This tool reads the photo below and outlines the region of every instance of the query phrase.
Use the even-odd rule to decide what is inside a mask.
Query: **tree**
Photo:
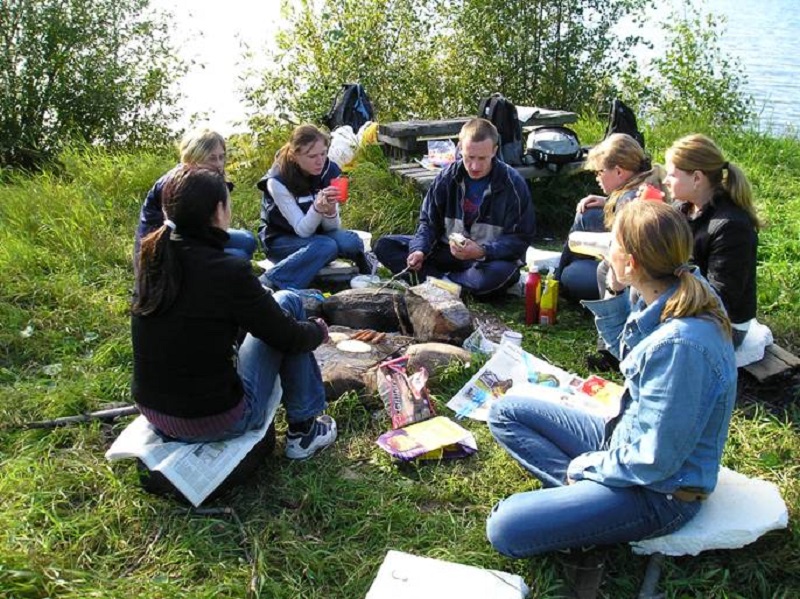
[[[634,99],[643,114],[656,123],[678,122],[702,124],[710,128],[737,127],[750,122],[753,117],[753,100],[741,91],[746,79],[740,61],[725,55],[718,43],[725,27],[725,18],[699,14],[692,2],[684,6],[684,14],[674,10],[661,24],[665,39],[665,53],[652,60],[647,74],[623,78],[622,85]]]
[[[301,120],[319,121],[342,82],[361,82],[373,99],[380,120],[458,116],[476,113],[480,97],[499,90],[517,103],[572,109],[594,106],[624,65],[639,37],[614,38],[611,28],[623,17],[650,4],[652,0],[472,0],[302,0],[298,3],[283,2],[287,24],[277,36],[277,49],[270,54],[274,68],[260,75],[247,94],[255,113],[285,112]]]
[[[273,68],[261,73],[246,92],[249,103],[255,115],[269,113],[285,114],[294,120],[319,122],[342,83],[357,82],[365,86],[381,119],[430,115],[439,100],[433,92],[437,86],[435,70],[435,3],[424,0],[333,0],[289,2],[283,0],[282,15],[287,24],[277,35],[275,49],[268,50]]]
[[[167,132],[167,125],[174,117],[175,97],[169,85],[185,71],[183,65],[175,58],[169,43],[166,19],[147,11],[150,0],[0,0],[0,123],[0,165],[33,168],[52,155],[67,141],[78,140],[90,143],[133,143],[163,139]]]
[[[501,3],[490,0],[452,0],[449,10],[453,18],[450,39],[445,45],[450,51],[446,60],[450,75],[447,79],[453,94],[458,90],[469,106],[476,106],[479,98],[495,91],[501,92],[517,104],[542,106],[580,111],[587,108],[594,108],[608,95],[613,77],[623,71],[632,57],[632,49],[643,40],[635,35],[618,38],[612,30],[624,16],[640,15],[652,0],[505,0]]]

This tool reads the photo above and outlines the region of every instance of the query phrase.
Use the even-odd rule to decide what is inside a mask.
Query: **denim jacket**
[[[647,307],[642,299],[632,308],[627,294],[604,300],[582,302],[594,314],[598,330],[611,351],[621,359],[620,368],[626,379],[622,412],[604,450],[585,453],[573,459],[567,471],[572,480],[588,479],[610,486],[643,486],[656,492],[670,493],[682,487],[709,493],[714,489],[735,398],[737,375],[732,344],[716,323],[709,319],[694,317],[660,319],[665,303],[678,287],[674,287]]]

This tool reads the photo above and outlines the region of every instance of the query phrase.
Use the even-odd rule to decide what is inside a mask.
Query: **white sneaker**
[[[285,452],[286,457],[290,459],[306,459],[332,444],[337,439],[337,426],[335,421],[331,416],[324,414],[315,419],[310,431],[306,433],[287,433]]]

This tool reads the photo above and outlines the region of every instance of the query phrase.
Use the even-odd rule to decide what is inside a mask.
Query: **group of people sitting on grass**
[[[510,393],[492,405],[488,426],[499,443],[546,488],[510,496],[496,505],[487,522],[488,540],[503,554],[520,558],[555,550],[572,550],[584,560],[586,547],[638,540],[676,530],[694,516],[714,488],[734,402],[737,374],[733,352],[756,313],[755,274],[758,222],[747,178],[706,136],[692,135],[676,141],[666,153],[666,170],[651,166],[641,147],[628,135],[612,135],[590,151],[587,163],[607,196],[589,196],[579,202],[573,230],[611,230],[612,246],[607,261],[581,260],[565,251],[559,271],[563,286],[593,313],[604,350],[617,361],[625,382],[620,414],[607,421],[574,409]],[[231,184],[225,179],[225,140],[206,130],[183,140],[180,164],[158,181],[145,199],[136,239],[132,332],[134,355],[133,398],[144,416],[165,436],[189,442],[226,439],[263,425],[275,379],[280,375],[288,429],[285,452],[292,459],[306,459],[336,440],[336,423],[328,414],[320,371],[312,351],[329,337],[323,319],[307,319],[295,290],[308,286],[318,270],[337,255],[352,259],[363,271],[370,267],[358,236],[341,228],[337,189],[330,184],[340,169],[327,158],[328,136],[311,125],[298,127],[258,186],[263,195],[259,235],[266,255],[277,263],[259,279],[249,264],[257,243],[250,233],[231,229]],[[391,271],[449,278],[477,298],[493,296],[513,284],[535,231],[535,212],[528,185],[517,171],[498,159],[499,133],[490,122],[479,118],[466,122],[459,136],[461,158],[440,172],[424,198],[416,234],[383,236],[376,245],[377,258]],[[640,200],[644,182],[664,186],[673,203]]]

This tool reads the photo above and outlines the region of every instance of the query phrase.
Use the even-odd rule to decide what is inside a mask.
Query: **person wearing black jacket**
[[[249,262],[224,252],[232,208],[223,176],[215,170],[183,165],[174,171],[161,192],[165,219],[164,224],[142,240],[132,311],[132,337],[134,360],[132,395],[142,414],[165,436],[189,442],[227,439],[264,425],[267,414],[274,413],[268,404],[276,379],[280,375],[288,424],[286,456],[303,460],[334,442],[337,432],[335,420],[323,414],[326,404],[320,370],[311,351],[327,339],[327,327],[321,319],[306,321],[300,297],[290,292],[269,293],[252,273]],[[240,330],[247,334],[239,347]]]
[[[726,161],[721,151],[712,140],[702,135],[694,134],[676,140],[666,153],[667,176],[665,182],[676,202],[674,206],[686,215],[694,236],[693,261],[721,298],[732,323],[734,348],[743,342],[752,320],[756,317],[757,300],[756,272],[759,219],[754,206],[750,184],[742,170],[736,164]]]

